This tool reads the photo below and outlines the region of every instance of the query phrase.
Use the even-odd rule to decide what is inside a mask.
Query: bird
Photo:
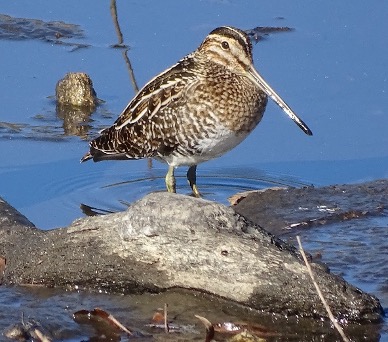
[[[252,43],[247,33],[237,28],[229,26],[222,26],[211,31],[195,51],[187,55],[172,66],[151,79],[131,100],[111,127],[102,130],[99,136],[89,143],[89,151],[82,157],[81,162],[92,159],[96,162],[104,160],[134,160],[144,158],[153,158],[168,164],[168,171],[165,178],[167,192],[176,192],[175,167],[188,166],[187,178],[194,196],[201,197],[197,186],[196,177],[197,164],[219,157],[241,143],[252,131],[262,119],[269,97],[308,135],[312,135],[312,131],[294,112],[270,86],[256,70],[253,64]]]

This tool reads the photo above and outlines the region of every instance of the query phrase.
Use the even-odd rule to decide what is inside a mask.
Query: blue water
[[[320,185],[361,182],[388,177],[388,46],[386,35],[388,28],[388,2],[379,0],[343,2],[327,0],[309,2],[239,0],[141,1],[117,1],[118,16],[125,42],[130,48],[128,54],[139,86],[196,48],[210,31],[219,25],[232,25],[246,30],[258,26],[291,26],[295,31],[274,34],[259,42],[254,48],[255,67],[282,97],[313,130],[313,137],[306,136],[270,101],[263,119],[257,129],[239,146],[222,157],[199,166],[198,183],[206,198],[227,203],[227,198],[235,192],[277,185]],[[79,24],[85,38],[62,40],[88,44],[88,48],[73,50],[72,46],[55,44],[39,40],[0,40],[0,123],[20,124],[18,129],[7,129],[0,125],[0,195],[41,228],[47,229],[67,225],[83,214],[79,208],[81,203],[109,210],[123,210],[126,204],[149,192],[164,190],[165,165],[154,162],[152,170],[146,161],[91,163],[79,164],[79,159],[87,150],[87,141],[79,137],[65,135],[52,98],[57,81],[70,71],[83,71],[91,75],[97,95],[106,102],[93,115],[91,136],[98,128],[110,125],[135,93],[120,49],[111,48],[118,41],[107,1],[33,1],[21,0],[14,2],[1,2],[0,13],[18,17]],[[190,193],[184,177],[186,170],[178,171],[178,192]]]
[[[388,46],[385,42],[387,4],[378,0],[372,3],[352,2],[352,6],[334,1],[319,1],[304,5],[282,1],[276,3],[248,1],[193,1],[178,3],[171,1],[162,2],[124,1],[117,3],[119,19],[125,42],[130,48],[128,55],[131,61],[137,81],[140,85],[196,47],[212,28],[224,24],[245,28],[259,26],[288,26],[296,29],[292,32],[272,35],[254,47],[254,61],[257,69],[278,92],[308,124],[314,132],[314,137],[305,136],[271,101],[261,123],[246,141],[226,155],[199,167],[199,172],[222,168],[232,175],[236,165],[242,170],[247,167],[256,169],[258,174],[272,178],[277,175],[319,185],[336,183],[359,182],[388,176],[388,117],[385,112],[388,107],[387,85],[388,69]],[[77,204],[69,203],[69,197],[50,189],[57,186],[70,195],[75,193],[78,203],[88,200],[84,187],[95,188],[116,182],[118,173],[130,180],[134,174],[147,173],[147,162],[128,162],[78,165],[78,161],[87,149],[87,143],[80,138],[64,136],[60,120],[56,118],[54,102],[47,97],[54,94],[55,83],[68,71],[85,71],[92,77],[98,97],[107,102],[92,117],[96,126],[102,127],[110,125],[134,94],[121,50],[111,48],[117,41],[108,3],[78,2],[69,1],[65,12],[60,1],[51,1],[49,6],[44,2],[19,1],[15,3],[2,3],[1,12],[17,17],[35,18],[47,21],[61,20],[80,25],[86,38],[66,40],[90,45],[90,47],[73,51],[72,47],[51,44],[36,40],[13,41],[1,40],[0,120],[9,123],[21,123],[29,126],[17,132],[0,131],[1,157],[1,195],[30,218],[38,227],[49,228],[67,224],[80,215]],[[61,214],[55,219],[48,219],[37,209],[44,202],[44,208],[62,208]],[[154,189],[143,184],[147,189],[135,187],[128,189],[129,193],[144,193]],[[55,132],[55,140],[38,128],[48,126]],[[96,172],[105,177],[92,177]],[[157,167],[163,169],[164,165],[156,163]],[[16,167],[19,172],[9,172]],[[79,184],[79,178],[87,179]],[[243,170],[237,177],[244,176]]]

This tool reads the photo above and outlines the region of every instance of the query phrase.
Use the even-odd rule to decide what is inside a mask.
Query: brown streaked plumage
[[[186,56],[176,64],[149,81],[129,103],[120,116],[112,126],[102,131],[99,137],[90,142],[90,150],[80,161],[92,160],[97,161],[112,159],[137,159],[150,157],[162,160],[170,165],[166,178],[167,191],[175,192],[174,168],[181,165],[190,166],[187,175],[191,187],[195,195],[200,196],[196,184],[196,168],[197,164],[220,156],[240,143],[256,126],[260,121],[267,105],[267,96],[271,97],[306,134],[313,135],[310,130],[254,69],[252,57],[252,47],[248,35],[241,30],[231,27],[220,27],[210,33],[196,51]]]

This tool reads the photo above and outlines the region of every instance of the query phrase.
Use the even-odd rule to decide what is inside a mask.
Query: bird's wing
[[[192,71],[192,66],[193,60],[192,55],[189,55],[176,64],[162,73],[158,75],[146,84],[130,102],[116,121],[113,126],[117,131],[125,126],[134,124],[146,116],[148,121],[159,111],[170,104],[172,102],[177,100],[182,97],[188,84],[192,82],[196,75]]]

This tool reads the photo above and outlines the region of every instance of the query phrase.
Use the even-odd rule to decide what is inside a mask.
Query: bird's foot
[[[190,166],[187,172],[187,178],[190,186],[193,192],[193,195],[198,198],[202,197],[201,196],[199,192],[198,188],[196,184],[196,170],[197,166],[195,165],[191,166]]]

